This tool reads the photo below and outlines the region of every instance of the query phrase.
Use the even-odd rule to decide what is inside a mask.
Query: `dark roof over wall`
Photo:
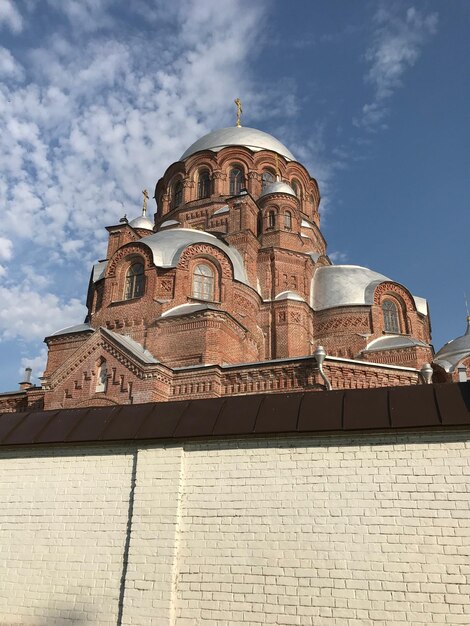
[[[295,434],[426,428],[445,428],[470,425],[470,382],[359,390],[253,395],[129,405],[0,414],[0,442],[1,446],[87,443],[98,442],[160,440],[178,440],[197,437],[209,438],[228,436]]]

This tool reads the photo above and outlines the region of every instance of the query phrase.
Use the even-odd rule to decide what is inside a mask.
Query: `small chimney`
[[[26,367],[24,371],[24,379],[23,381],[19,383],[19,386],[20,390],[25,390],[31,387],[32,385],[31,381],[32,369],[31,367]]]

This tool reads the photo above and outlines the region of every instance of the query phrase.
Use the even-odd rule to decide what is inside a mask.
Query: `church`
[[[238,102],[237,126],[215,130],[197,140],[168,168],[155,186],[156,211],[152,221],[147,214],[148,191],[144,191],[142,215],[106,227],[109,234],[106,256],[92,267],[86,303],[89,311],[85,322],[60,330],[45,338],[49,356],[40,388],[31,386],[27,377],[18,393],[0,394],[0,409],[16,411],[32,406],[48,409],[140,403],[275,392],[385,387],[465,380],[470,373],[470,330],[434,355],[428,306],[425,298],[412,294],[404,285],[371,269],[352,265],[333,265],[320,226],[320,191],[316,180],[281,141],[263,131],[240,126],[241,107]]]

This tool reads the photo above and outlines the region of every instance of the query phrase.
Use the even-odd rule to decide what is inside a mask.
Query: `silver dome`
[[[180,162],[197,152],[204,150],[209,150],[216,152],[228,146],[244,146],[255,152],[262,150],[268,150],[276,152],[284,157],[289,161],[295,161],[293,154],[278,140],[269,134],[259,130],[245,127],[229,127],[213,131],[194,142],[183,154],[180,158]]]
[[[138,217],[129,222],[129,226],[134,227],[132,228],[137,228],[149,230],[153,230],[153,225],[152,221],[148,218],[142,215]]]
[[[288,183],[280,181],[275,181],[267,186],[263,191],[260,196],[260,198],[274,193],[281,193],[290,195],[296,197],[296,195],[293,189]]]
[[[454,371],[459,362],[466,357],[470,356],[470,316],[467,320],[467,328],[465,334],[447,343],[439,350],[434,359],[434,362],[444,368],[448,372]]]

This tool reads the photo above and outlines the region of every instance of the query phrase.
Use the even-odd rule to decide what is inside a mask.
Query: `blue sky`
[[[30,364],[38,377],[45,363],[44,336],[85,318],[84,298],[92,262],[105,256],[106,226],[140,211],[142,188],[152,189],[164,170],[196,139],[212,129],[234,124],[234,97],[242,98],[245,124],[269,132],[282,140],[318,181],[322,195],[322,226],[333,261],[368,266],[407,286],[415,294],[429,299],[435,349],[465,330],[464,290],[470,292],[469,266],[470,140],[470,82],[468,78],[470,4],[467,0],[406,2],[402,1],[298,0],[289,3],[278,0],[182,0],[172,3],[161,0],[0,0],[0,389],[15,389],[24,367]]]

